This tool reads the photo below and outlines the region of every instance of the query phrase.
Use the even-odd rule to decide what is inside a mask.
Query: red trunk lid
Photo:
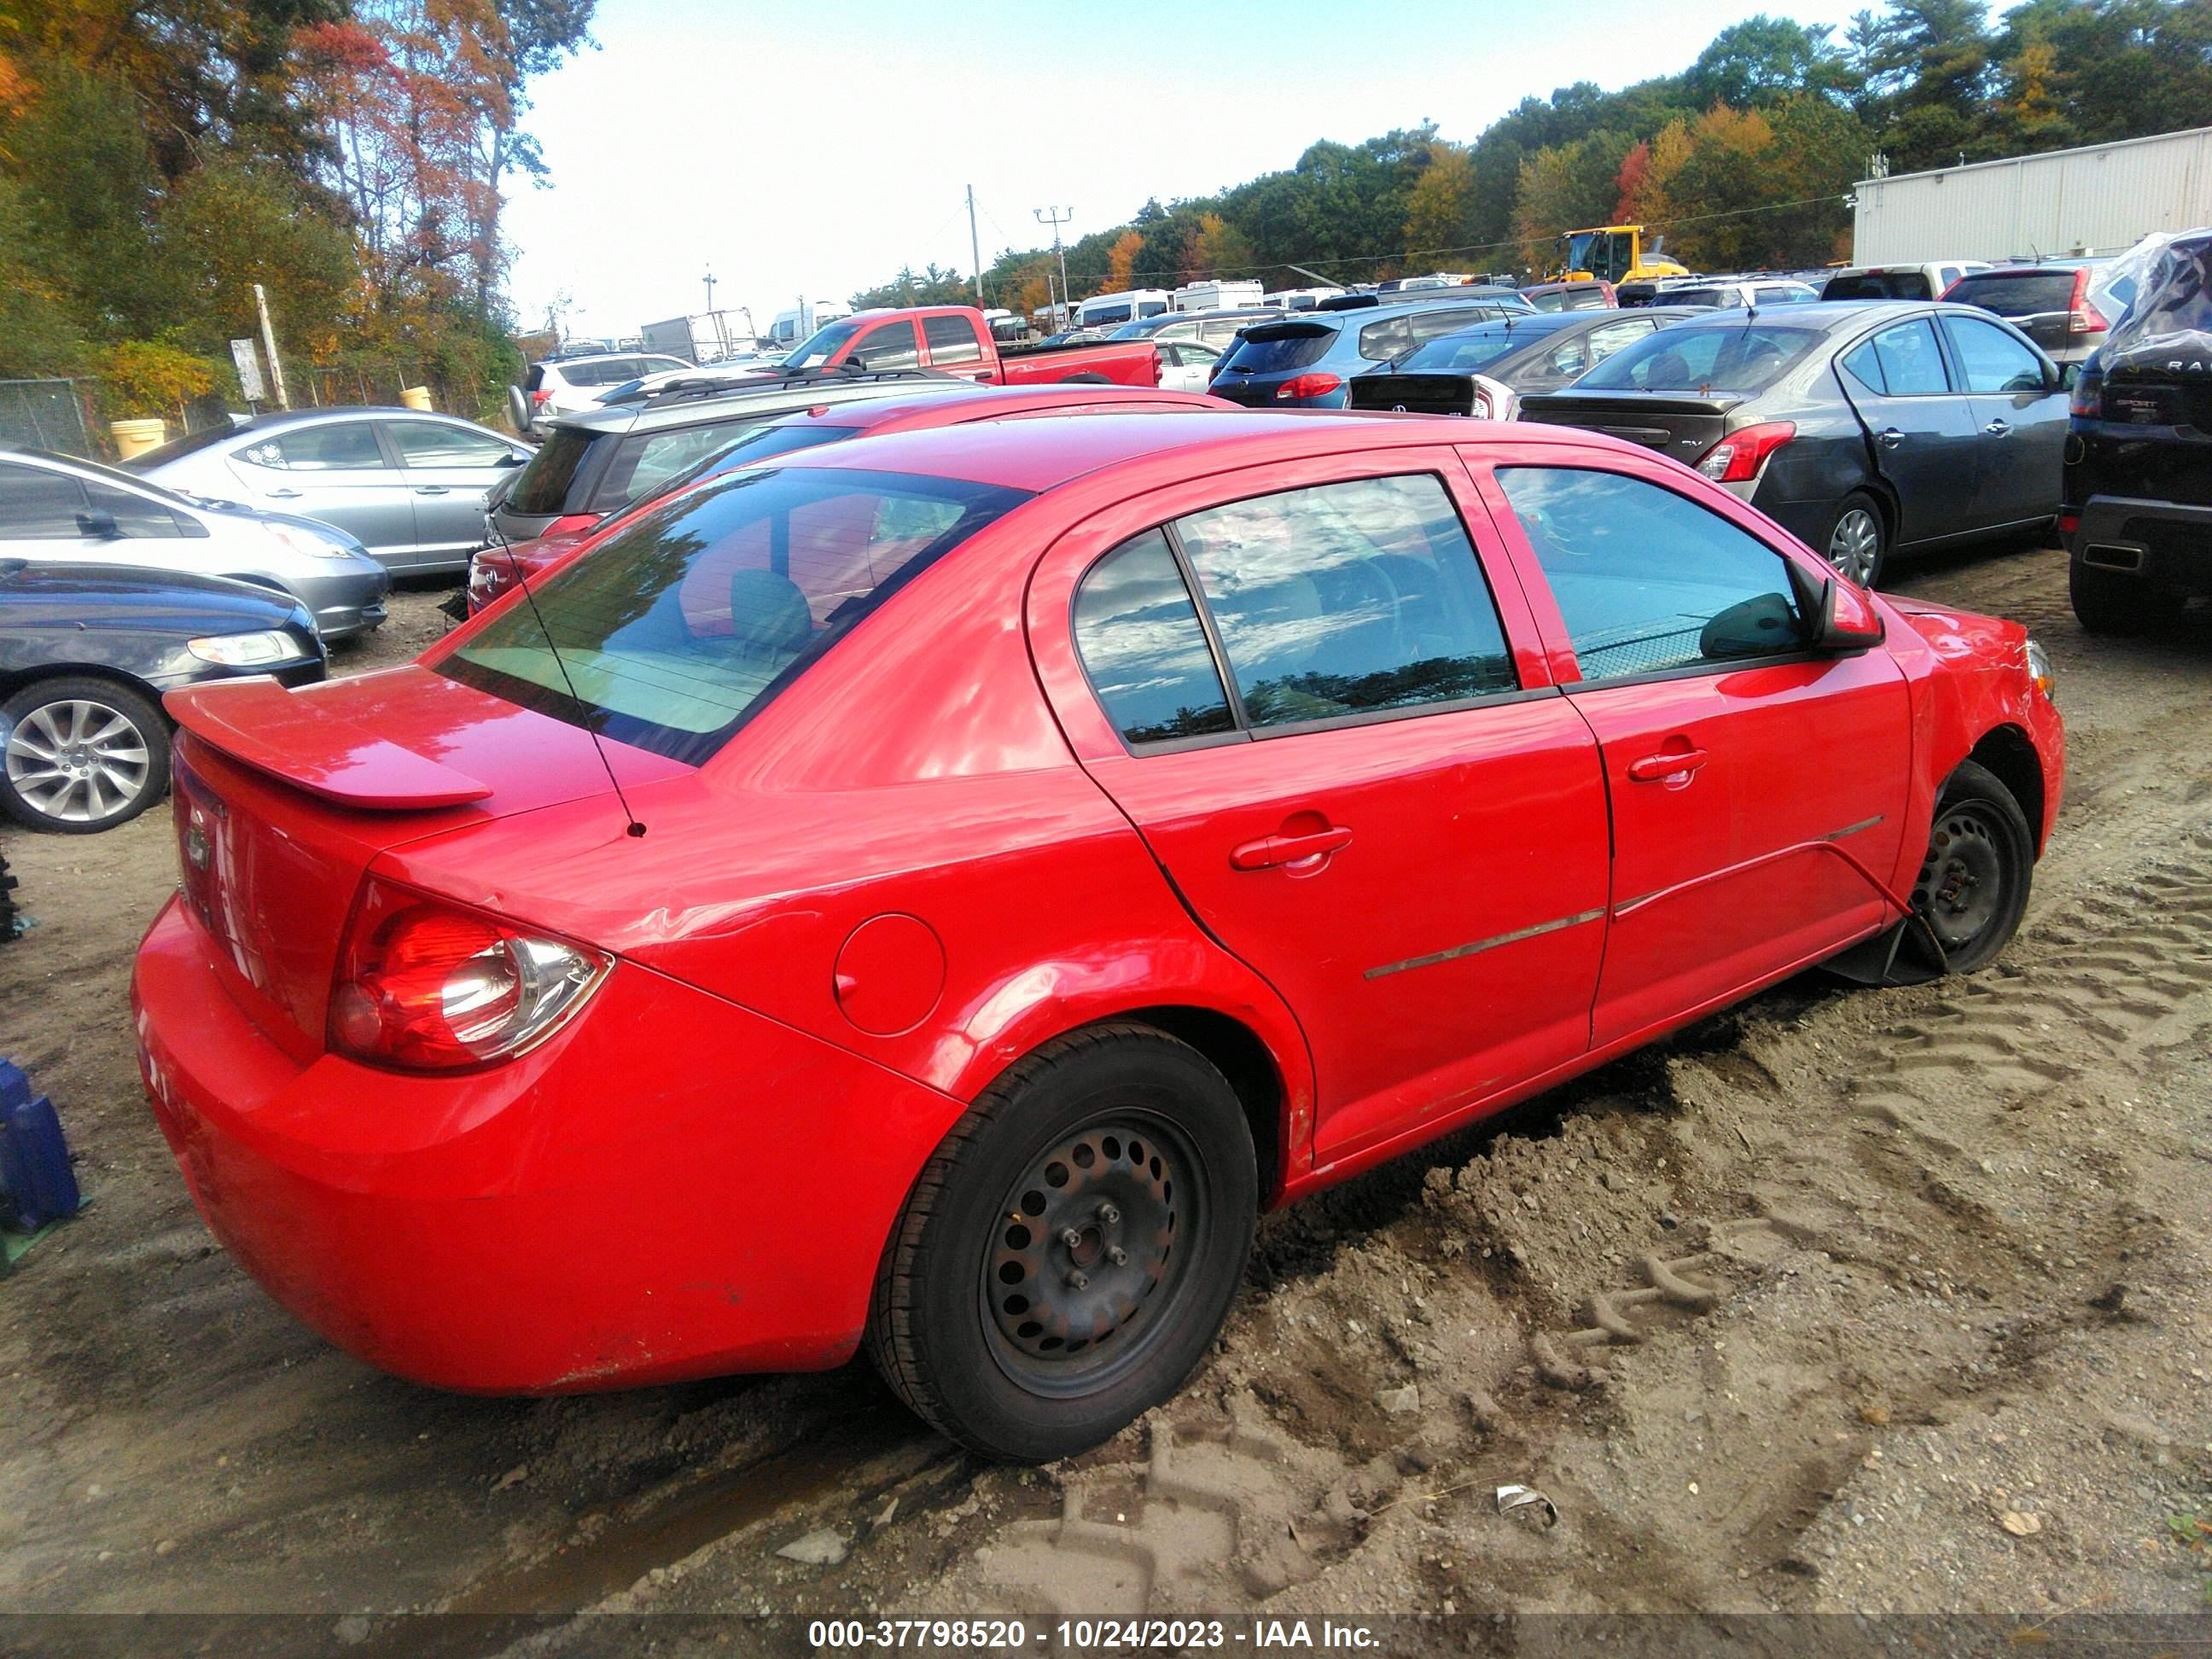
[[[173,805],[185,900],[207,935],[220,975],[235,1001],[270,1039],[303,1063],[323,1053],[326,1006],[337,951],[364,872],[383,850],[483,821],[611,792],[588,732],[413,665],[287,691],[264,679],[231,682],[171,694],[166,703],[179,725]],[[689,772],[683,764],[611,742],[605,751],[627,789]],[[611,804],[610,834],[621,832]]]

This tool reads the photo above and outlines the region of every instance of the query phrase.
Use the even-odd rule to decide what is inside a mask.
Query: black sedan
[[[1608,356],[1676,321],[1707,313],[1707,309],[1656,306],[1626,311],[1588,309],[1513,315],[1484,322],[1428,342],[1386,365],[1353,376],[1349,384],[1348,407],[1362,410],[1403,410],[1504,420],[1516,418],[1522,397],[1566,387]]]
[[[308,611],[288,596],[238,582],[121,566],[31,563],[0,559],[0,811],[31,828],[71,833],[93,833],[128,821],[161,797],[167,783],[170,738],[159,697],[170,688],[228,677],[268,673],[288,685],[319,680],[325,674],[325,650]]]
[[[1878,581],[1888,555],[2030,529],[2057,515],[2068,406],[2057,367],[2013,325],[1976,308],[1941,303],[1824,302],[1719,313],[1674,325],[1606,359],[1568,390],[1524,398],[1522,419],[1584,426],[1647,446],[1701,471],[1770,515],[1856,581]]]

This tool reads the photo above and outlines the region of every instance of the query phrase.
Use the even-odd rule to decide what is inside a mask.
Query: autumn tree
[[[1440,257],[1470,242],[1469,218],[1474,208],[1476,180],[1468,152],[1462,147],[1439,140],[1431,144],[1429,161],[1408,193],[1408,212],[1403,232],[1405,248],[1416,263],[1430,253]]]
[[[1134,264],[1144,246],[1144,234],[1133,227],[1115,239],[1107,252],[1107,270],[1103,292],[1127,291],[1133,284]]]

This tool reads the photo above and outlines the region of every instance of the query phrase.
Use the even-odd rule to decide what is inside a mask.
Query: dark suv
[[[535,455],[489,506],[487,518],[493,534],[509,544],[585,529],[779,417],[815,406],[919,392],[972,390],[972,383],[927,369],[871,373],[811,372],[730,384],[703,370],[697,380],[680,380],[635,399],[556,417]]]
[[[2081,366],[2106,340],[2109,322],[2089,301],[2088,290],[2094,273],[2111,261],[2100,258],[2073,258],[2002,264],[1966,273],[1943,292],[1942,300],[1979,307],[2007,319],[2058,364],[2069,386]]]
[[[1533,315],[1534,307],[1518,293],[1492,289],[1461,289],[1338,296],[1312,311],[1245,328],[1219,364],[1206,390],[1216,396],[1251,408],[1346,407],[1350,377],[1406,354],[1431,339],[1510,314]]]
[[[2212,231],[2178,237],[2158,256],[2103,349],[2082,370],[2072,394],[2060,526],[2069,550],[2073,607],[2083,627],[2098,632],[2133,633],[2193,597],[2212,597]]]

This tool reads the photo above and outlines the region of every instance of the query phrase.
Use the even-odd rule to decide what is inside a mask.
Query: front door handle
[[[450,493],[447,487],[441,486],[416,486],[413,492],[421,495],[443,495]]]
[[[289,500],[301,498],[305,492],[299,489],[289,488],[276,488],[266,490],[264,494],[270,499]]]
[[[1334,853],[1350,843],[1353,834],[1347,827],[1334,826],[1322,830],[1291,836],[1275,835],[1245,842],[1232,849],[1230,857],[1232,866],[1240,870],[1257,870],[1304,862]]]
[[[2007,435],[2012,428],[2008,423],[2001,419],[1994,419],[1982,429],[1988,434],[1997,437]]]
[[[1883,447],[1894,449],[1904,441],[1905,433],[1892,426],[1877,434],[1877,440]]]
[[[1630,763],[1626,769],[1628,777],[1634,781],[1663,781],[1688,775],[1702,767],[1709,757],[1707,751],[1697,747],[1679,750],[1663,751],[1638,758]]]

